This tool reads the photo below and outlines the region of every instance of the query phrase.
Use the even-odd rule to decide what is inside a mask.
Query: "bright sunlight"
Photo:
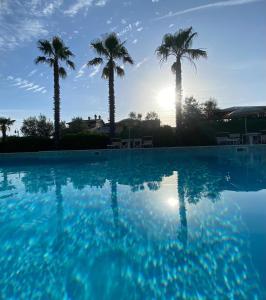
[[[175,99],[175,90],[173,86],[169,86],[160,90],[156,97],[156,99],[161,109],[166,110],[172,110],[174,109]]]

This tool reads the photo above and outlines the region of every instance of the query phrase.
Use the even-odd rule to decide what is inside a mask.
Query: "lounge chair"
[[[240,143],[240,134],[229,134],[229,142],[230,144],[239,145]]]
[[[122,139],[121,144],[121,148],[126,149],[131,148],[131,139]]]
[[[228,145],[229,143],[229,139],[226,135],[226,137],[216,137],[216,141],[218,145]]]
[[[122,145],[121,143],[121,139],[117,138],[113,138],[111,141],[111,145],[107,145],[107,148],[110,149],[121,149]]]
[[[141,148],[142,146],[142,139],[141,138],[137,138],[133,140],[133,147],[136,148]]]
[[[146,136],[142,138],[142,147],[144,148],[148,148],[153,147],[153,138],[150,136]]]

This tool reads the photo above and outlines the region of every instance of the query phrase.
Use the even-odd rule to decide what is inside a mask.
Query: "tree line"
[[[198,126],[201,121],[219,119],[217,113],[219,110],[217,102],[213,97],[203,103],[199,103],[194,97],[189,97],[184,99],[184,103],[182,108],[183,122],[183,129],[185,129],[195,125]],[[37,118],[36,116],[24,119],[20,130],[23,136],[30,137],[36,137],[51,138],[54,134],[54,124],[51,120],[47,119],[45,115],[40,114]],[[67,128],[65,121],[60,121],[60,129],[61,135],[83,133],[88,132],[88,126],[86,125],[81,117],[73,117]],[[141,122],[141,121],[160,120],[159,114],[154,111],[147,112],[145,116],[140,113],[135,112],[131,111],[128,116],[129,119]],[[6,131],[14,124],[15,120],[5,119],[0,118],[0,124],[4,123],[0,128],[2,135],[5,140],[6,137]]]

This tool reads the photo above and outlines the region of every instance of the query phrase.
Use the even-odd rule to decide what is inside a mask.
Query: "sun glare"
[[[176,208],[178,205],[178,200],[172,197],[170,198],[168,198],[167,201],[168,206],[172,208]]]
[[[171,86],[161,89],[157,95],[157,101],[161,109],[166,110],[170,110],[174,109],[175,97],[175,92],[174,87]]]

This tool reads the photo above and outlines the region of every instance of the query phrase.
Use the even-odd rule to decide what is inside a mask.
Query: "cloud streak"
[[[230,7],[234,6],[245,5],[260,2],[266,1],[264,0],[228,0],[226,1],[221,1],[214,3],[203,5],[198,6],[183,10],[175,12],[175,13],[170,12],[169,14],[156,18],[154,19],[156,20],[160,20],[169,18],[185,14],[198,11],[215,8]]]
[[[150,58],[149,57],[145,57],[144,59],[139,62],[135,65],[135,69],[138,69],[144,64],[148,61],[149,61]]]
[[[46,89],[44,86],[40,86],[34,83],[24,79],[18,77],[16,78],[12,76],[9,76],[5,79],[10,82],[12,87],[14,87],[18,88],[23,89],[26,91],[38,92],[44,94],[48,91]]]
[[[73,17],[82,10],[86,12],[84,13],[86,14],[90,6],[97,6],[101,7],[105,6],[108,0],[77,0],[75,3],[66,10],[65,9],[64,14],[69,15],[67,16]]]

